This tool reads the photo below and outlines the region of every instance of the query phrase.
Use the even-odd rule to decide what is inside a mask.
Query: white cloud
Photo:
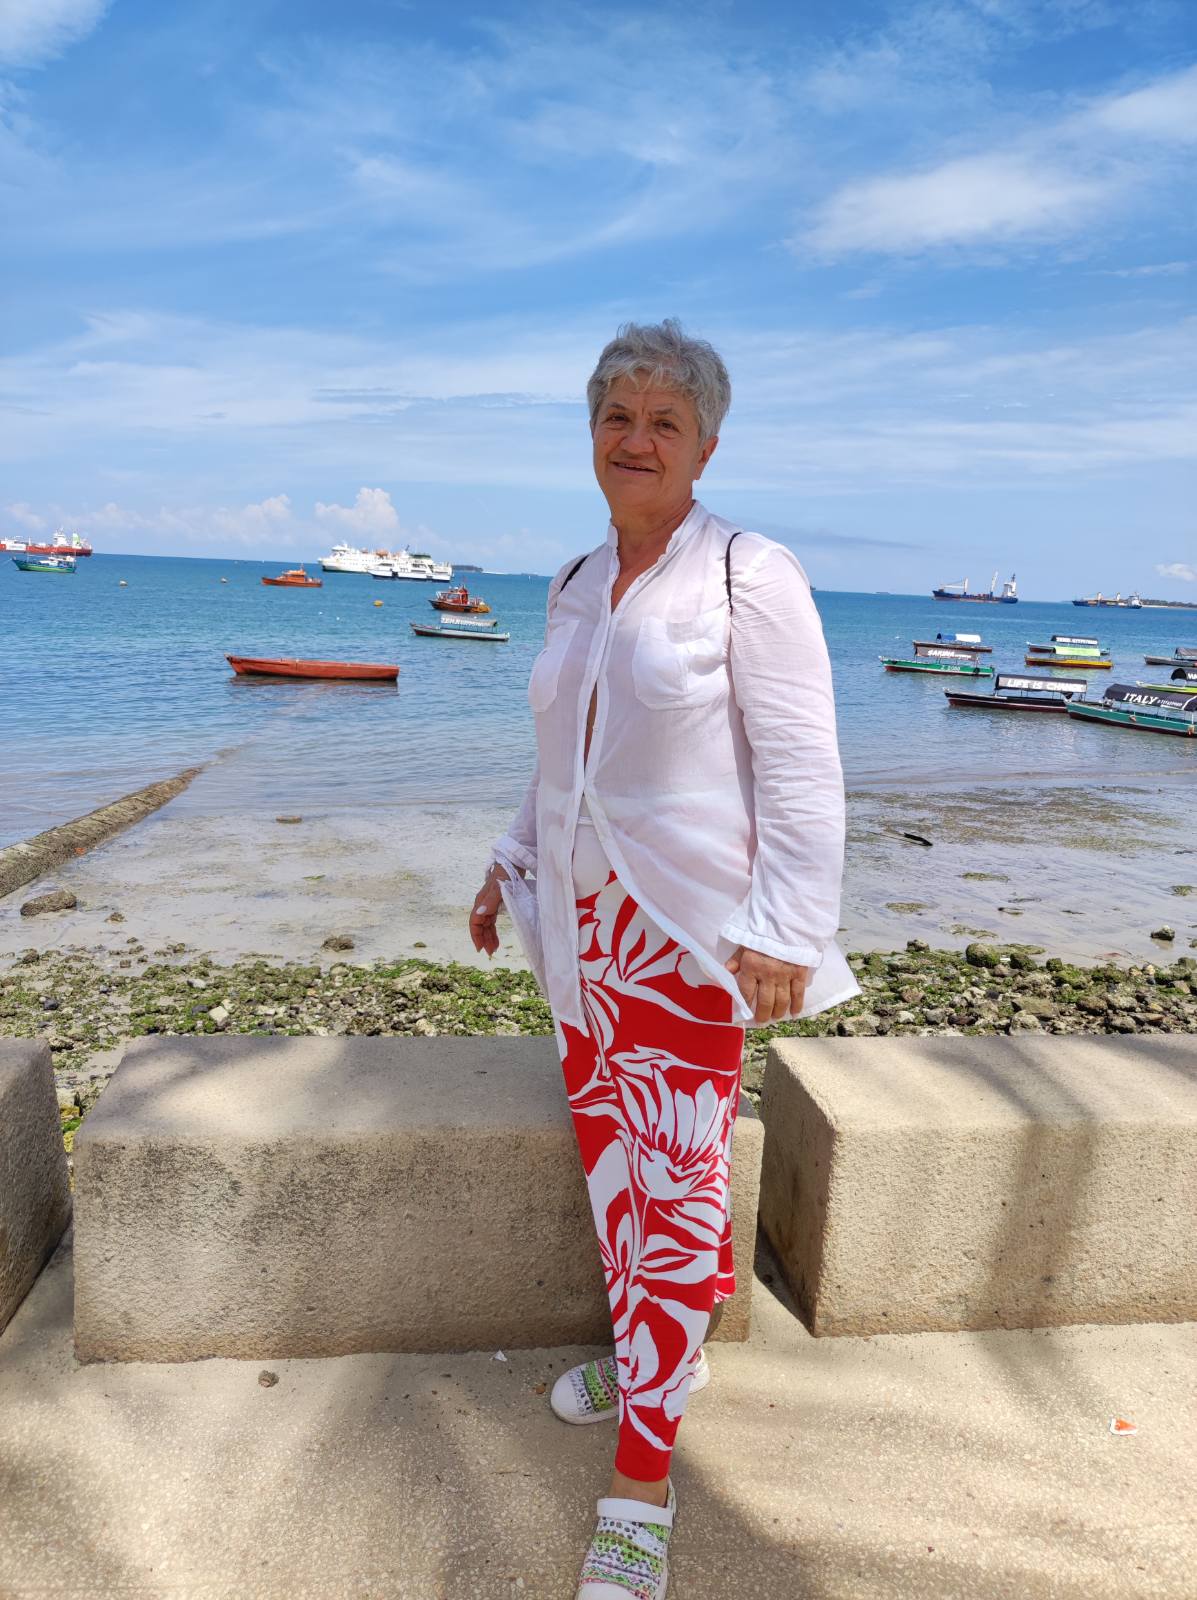
[[[13,66],[33,66],[58,55],[91,32],[101,20],[108,6],[108,0],[0,0],[0,63]]]
[[[1103,193],[1104,185],[1053,169],[1025,155],[996,153],[952,160],[928,171],[866,181],[844,188],[821,209],[809,242],[828,255],[854,251],[911,252],[941,245],[1015,239],[1065,231],[1095,206]]]
[[[400,520],[388,492],[380,488],[361,487],[352,507],[316,502],[315,513],[318,520],[339,530],[348,531],[359,537],[370,539],[396,538],[400,531]]]
[[[1189,271],[1192,263],[1184,260],[1163,263],[1149,264],[1119,269],[1103,269],[1103,275],[1125,278],[1166,277],[1183,275]]]
[[[847,182],[814,209],[810,223],[791,243],[792,248],[833,257],[856,252],[911,254],[937,250],[1003,246],[1074,236],[1093,224],[1155,200],[1178,175],[1167,147],[1197,140],[1197,70],[1196,66],[1129,93],[1106,96],[1076,110],[1024,126],[993,145],[913,170],[899,171]]]
[[[1093,107],[1088,116],[1093,125],[1120,135],[1180,143],[1197,141],[1197,66],[1159,80],[1137,91],[1107,98]]]
[[[303,531],[293,520],[289,495],[281,494],[238,507],[161,507],[149,513],[111,501],[90,509],[69,512],[54,506],[56,520],[82,531],[101,534],[147,534],[157,536],[165,546],[173,542],[208,544],[215,542],[240,544],[249,547],[291,547],[296,541],[295,535]]]
[[[35,512],[30,506],[23,502],[15,502],[3,508],[4,513],[10,518],[24,528],[33,531],[40,531],[47,527],[46,520]]]
[[[1173,563],[1157,564],[1155,570],[1160,576],[1177,579],[1186,582],[1197,582],[1197,567],[1188,563],[1175,562]]]

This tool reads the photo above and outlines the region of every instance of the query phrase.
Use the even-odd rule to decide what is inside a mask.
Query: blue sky
[[[621,320],[677,315],[726,354],[736,399],[702,492],[712,509],[786,540],[823,587],[921,591],[946,579],[1016,570],[1024,596],[1048,599],[1102,587],[1197,599],[1197,262],[1193,160],[1197,147],[1197,8],[1186,0],[875,0],[617,6],[274,0],[0,0],[0,179],[6,242],[0,262],[0,533],[76,525],[106,551],[315,557],[336,538],[417,546],[504,569],[547,571],[602,537],[606,516],[590,472],[583,385],[599,348]]]

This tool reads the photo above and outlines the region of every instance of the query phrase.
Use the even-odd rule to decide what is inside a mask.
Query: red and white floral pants
[[[620,1395],[616,1469],[643,1482],[664,1478],[713,1306],[734,1293],[729,1180],[733,1128],[739,1094],[744,1029],[732,1020],[731,995],[703,974],[689,953],[654,924],[619,883],[590,825],[579,826],[574,858],[582,999],[587,1031],[562,1024],[564,1077],[589,1191],[612,1313]]]

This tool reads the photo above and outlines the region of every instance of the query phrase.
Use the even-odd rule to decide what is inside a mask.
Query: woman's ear
[[[704,444],[699,454],[695,479],[700,478],[707,464],[714,453],[719,441],[717,434],[708,439]]]

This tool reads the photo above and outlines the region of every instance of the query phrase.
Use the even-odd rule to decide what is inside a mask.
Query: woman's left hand
[[[795,1016],[800,1012],[811,973],[811,968],[792,964],[741,946],[724,965],[736,977],[742,997],[753,1009],[755,1023],[762,1024],[781,1020],[788,1015]]]

